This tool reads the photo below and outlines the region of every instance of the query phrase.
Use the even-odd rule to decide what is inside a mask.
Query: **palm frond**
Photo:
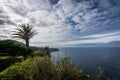
[[[23,24],[19,25],[19,26],[16,30],[15,32],[14,30],[14,32],[13,36],[14,34],[13,38],[18,38],[26,40],[24,41],[29,41],[29,39],[31,39],[35,34],[36,36],[37,32],[35,29],[32,28],[34,27],[28,24]]]

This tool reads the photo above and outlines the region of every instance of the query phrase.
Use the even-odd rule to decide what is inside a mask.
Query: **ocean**
[[[52,52],[51,54],[53,59],[57,61],[57,60],[61,60],[60,59],[65,57],[69,57],[72,63],[76,65],[78,67],[82,69],[83,69],[86,74],[95,74],[96,69],[99,67],[101,67],[103,70],[104,76],[102,77],[118,78],[120,79],[120,48],[116,47],[82,47],[84,48],[78,47],[74,47],[72,48],[59,48],[59,51],[56,52]]]

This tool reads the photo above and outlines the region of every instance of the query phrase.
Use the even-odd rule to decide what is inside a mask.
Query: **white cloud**
[[[77,15],[73,17],[72,20],[78,23],[81,22],[80,17]]]
[[[106,28],[108,26],[103,26],[106,25],[111,21],[105,20],[104,23],[101,21],[99,21],[105,19],[110,15],[114,15],[114,11],[113,9],[118,12],[120,10],[116,9],[119,7],[114,7],[112,10],[112,5],[108,0],[104,1],[105,0],[99,1],[101,0],[97,1],[100,2],[98,6],[101,8],[107,9],[110,8],[109,10],[101,12],[99,12],[99,8],[91,9],[93,7],[94,3],[94,1],[85,1],[78,3],[73,0],[59,0],[58,3],[53,5],[49,0],[0,0],[1,5],[0,6],[0,10],[2,11],[0,14],[0,20],[1,20],[1,16],[7,16],[7,18],[2,19],[4,22],[5,20],[5,25],[0,25],[0,27],[3,27],[0,30],[1,35],[6,35],[9,39],[9,35],[11,35],[11,30],[12,31],[16,28],[15,25],[10,24],[10,22],[14,24],[28,23],[36,27],[34,28],[37,29],[38,33],[31,41],[32,44],[40,43],[40,44],[44,43],[45,44],[54,44],[54,42],[58,44],[62,42],[64,43],[65,41],[69,40],[73,40],[82,36],[80,36],[81,33],[84,37],[82,38],[96,38],[97,36],[97,39],[87,40],[82,41],[82,40],[79,41],[67,42],[67,44],[80,43],[85,43],[86,41],[91,42],[104,42],[104,40],[99,37],[110,36],[114,34],[110,33],[106,34],[102,34],[102,35],[97,33],[93,35],[88,35],[88,36],[82,33],[94,32],[98,30],[100,28],[94,28],[102,23],[103,23],[103,25],[98,27],[100,27],[102,29]],[[79,29],[80,30],[80,34],[76,34],[76,33]],[[116,39],[110,38],[110,41],[107,42],[113,41]],[[105,3],[106,3],[106,5],[102,5]],[[8,34],[8,30],[9,32],[10,34]],[[115,35],[118,33],[114,33]],[[10,21],[9,23],[7,22]]]
[[[95,43],[108,43],[114,41],[120,41],[120,36],[118,35],[116,36],[112,36],[99,38],[94,39],[90,39],[80,40],[76,40],[64,42],[62,43],[63,42],[56,44],[59,45],[66,45],[71,44],[69,45],[75,44],[73,45],[78,44],[87,44],[91,43],[89,44],[93,43],[97,44]]]
[[[106,37],[110,36],[119,35],[120,33],[119,31],[110,33],[100,34],[95,34],[87,36],[80,37],[83,38],[99,38]]]

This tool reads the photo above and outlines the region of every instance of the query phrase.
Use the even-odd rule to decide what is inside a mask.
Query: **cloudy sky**
[[[43,46],[47,45],[52,46],[73,46],[77,45],[77,46],[81,45],[92,44],[107,44],[111,43],[120,42],[120,0],[0,0],[0,39],[11,39],[12,35],[11,35],[13,30],[14,31],[19,24],[28,23],[34,26],[38,33],[32,40],[31,38],[31,45],[39,46]]]

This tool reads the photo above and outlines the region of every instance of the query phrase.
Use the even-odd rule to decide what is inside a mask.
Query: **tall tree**
[[[37,34],[36,30],[32,28],[34,27],[28,24],[20,24],[22,25],[18,25],[20,26],[18,27],[13,35],[14,35],[14,38],[19,38],[24,40],[26,44],[26,47],[30,48],[29,47],[29,42],[32,37]]]

